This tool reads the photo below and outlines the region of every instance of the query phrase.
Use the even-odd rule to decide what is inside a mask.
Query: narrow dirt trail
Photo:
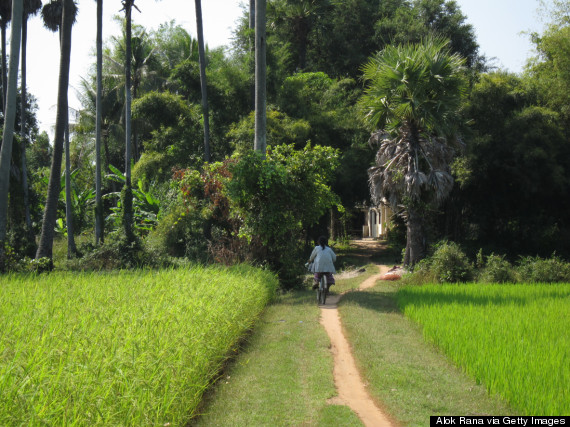
[[[374,402],[370,396],[356,366],[349,343],[344,335],[337,305],[343,294],[329,296],[327,304],[321,307],[321,323],[330,337],[334,363],[333,373],[338,396],[332,399],[331,403],[347,405],[357,414],[366,427],[390,427],[395,426],[387,416]],[[379,273],[370,277],[359,286],[360,290],[372,287],[381,276],[389,270],[389,266],[379,266]]]

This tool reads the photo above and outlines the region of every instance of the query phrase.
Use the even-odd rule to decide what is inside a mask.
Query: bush
[[[105,243],[85,253],[83,257],[66,263],[67,269],[90,270],[103,270],[128,269],[146,267],[158,267],[171,264],[170,263],[166,254],[155,251],[149,251],[143,244],[139,238],[135,236],[135,240],[131,242],[127,238],[121,229],[107,235]],[[83,246],[83,250],[87,250],[89,246]]]
[[[437,278],[433,272],[431,268],[431,258],[427,258],[422,260],[415,265],[412,273],[408,273],[403,275],[401,281],[401,285],[423,285],[438,282]]]
[[[489,283],[506,283],[508,282],[513,283],[517,282],[517,275],[509,261],[505,259],[504,255],[500,255],[491,254],[487,258],[481,271],[479,274],[479,281]]]
[[[303,150],[295,150],[293,145],[274,146],[267,150],[267,157],[263,158],[259,153],[251,151],[245,154],[231,167],[232,179],[225,188],[231,204],[232,216],[241,220],[240,235],[250,241],[257,238],[265,249],[261,259],[277,272],[284,287],[291,287],[298,283],[299,274],[303,272],[303,264],[304,260],[302,239],[303,231],[315,224],[335,205],[342,211],[338,196],[333,193],[329,185],[334,177],[334,171],[338,165],[338,152],[330,147],[311,147],[309,143]]]
[[[518,264],[517,270],[522,282],[546,283],[563,282],[570,282],[570,264],[565,262],[554,254],[548,259],[543,259],[539,257],[522,257]]]
[[[443,283],[448,282],[453,283],[470,281],[473,277],[473,267],[465,254],[461,249],[459,245],[453,242],[443,242],[439,244],[430,260],[431,270],[437,282]]]
[[[205,262],[207,259],[207,242],[204,236],[204,220],[196,210],[191,208],[186,209],[180,206],[173,209],[170,213],[162,218],[155,230],[150,233],[146,241],[149,247],[158,252],[173,257],[185,257],[194,261]]]

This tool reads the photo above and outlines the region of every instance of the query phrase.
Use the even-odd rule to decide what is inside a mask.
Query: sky
[[[456,0],[467,20],[474,27],[481,53],[490,58],[495,58],[494,65],[513,72],[521,72],[527,59],[533,54],[529,36],[520,33],[532,31],[541,31],[542,25],[538,18],[538,0]],[[52,139],[55,121],[59,64],[59,45],[58,36],[44,28],[39,15],[30,19],[28,26],[28,89],[38,100],[39,110],[37,115],[41,130],[46,130]],[[70,107],[77,109],[81,107],[76,95],[82,77],[86,77],[95,60],[96,4],[95,0],[78,0],[79,13],[72,31],[73,38],[72,43],[69,101]],[[174,20],[196,38],[196,26],[194,2],[190,0],[136,0],[140,13],[133,9],[133,21],[149,29],[156,29],[160,24]],[[202,4],[202,10],[205,42],[211,47],[229,45],[236,22],[242,13],[242,0],[204,0]],[[103,36],[104,40],[120,33],[119,25],[113,20],[113,16],[119,14],[122,6],[120,0],[105,0],[104,5],[104,19]]]

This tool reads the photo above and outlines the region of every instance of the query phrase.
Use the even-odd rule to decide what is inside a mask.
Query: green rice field
[[[547,284],[493,285],[470,284],[466,285],[435,285],[402,287],[398,292],[398,305],[405,315],[421,325],[425,338],[434,344],[478,382],[485,384],[490,394],[499,394],[522,415],[570,415],[570,284]]]
[[[201,268],[109,273],[55,273],[40,276],[10,275],[0,277],[0,425],[185,425],[195,412],[205,390],[217,376],[222,365],[273,295],[278,282],[271,273],[245,266],[228,268]]]

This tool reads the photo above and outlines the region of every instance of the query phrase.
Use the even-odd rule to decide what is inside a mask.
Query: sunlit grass
[[[240,338],[252,324],[275,290],[277,282],[273,274],[244,266],[229,268],[206,268],[108,273],[54,273],[37,277],[20,275],[3,276],[0,281],[0,425],[165,425],[182,425],[191,418],[203,394]]]
[[[498,393],[523,415],[570,415],[570,314],[570,284],[492,285],[471,284],[467,285],[433,285],[417,287],[405,287],[398,292],[398,303],[406,315],[421,325],[425,337],[439,347],[453,360],[480,383],[484,384],[490,393]]]
[[[330,343],[325,331],[319,323],[319,311],[313,291],[295,291],[280,296],[269,305],[239,354],[226,371],[226,376],[219,381],[202,410],[202,416],[196,420],[198,426],[356,426],[362,425],[356,415],[348,407],[328,404],[327,399],[336,395],[333,378],[333,362],[329,347]]]

